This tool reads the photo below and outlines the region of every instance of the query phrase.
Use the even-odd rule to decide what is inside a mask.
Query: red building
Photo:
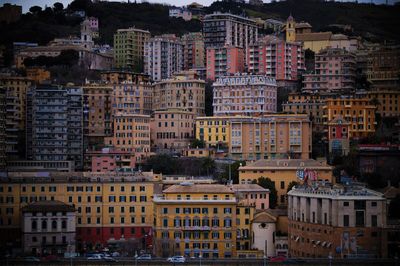
[[[242,73],[245,69],[245,54],[244,49],[232,46],[227,46],[219,48],[208,48],[206,54],[207,52],[206,61],[206,76],[208,80],[214,80],[219,77],[230,75],[237,73]]]
[[[329,152],[338,155],[347,155],[349,151],[350,139],[350,133],[349,135],[350,127],[350,122],[348,122],[340,116],[338,116],[327,123],[327,129],[329,144]]]
[[[299,42],[287,42],[275,36],[269,35],[249,46],[247,57],[247,64],[249,72],[257,74],[265,74],[276,79],[278,81],[297,81],[299,72],[303,71],[305,69],[304,62],[304,53],[302,44]]]

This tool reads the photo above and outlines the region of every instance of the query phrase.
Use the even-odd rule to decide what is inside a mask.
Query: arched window
[[[175,217],[174,222],[174,226],[177,227],[181,227],[181,219],[179,217]]]
[[[57,229],[57,221],[52,221],[52,228],[53,230]]]
[[[224,218],[224,227],[231,227],[232,226],[232,222],[231,218]]]
[[[202,222],[202,226],[208,226],[206,227],[210,226],[209,219],[208,217],[203,217]]]
[[[48,221],[44,220],[42,222],[42,229],[45,230],[47,229],[47,222]]]
[[[193,222],[193,226],[200,226],[200,218],[198,217],[194,217]]]
[[[67,227],[67,222],[66,221],[62,221],[62,229],[66,229]]]
[[[184,224],[184,226],[190,227],[191,225],[191,221],[189,217],[185,217]]]
[[[35,221],[32,221],[31,226],[32,230],[37,230],[37,221],[33,220]]]
[[[218,217],[213,217],[212,220],[212,226],[215,227],[219,227],[219,221]]]

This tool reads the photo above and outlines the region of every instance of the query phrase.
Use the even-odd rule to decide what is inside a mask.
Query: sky
[[[61,2],[66,6],[73,0],[0,0],[0,7],[5,3],[9,3],[13,4],[22,5],[23,7],[23,13],[28,12],[30,7],[37,5],[43,7],[46,5],[51,7],[56,2]],[[156,3],[164,3],[177,6],[181,6],[186,5],[190,3],[195,2],[208,6],[215,1],[211,0],[156,0],[147,0],[147,2]],[[378,4],[385,3],[387,0],[372,0],[372,2]],[[389,4],[392,4],[400,0],[388,0]],[[357,1],[360,2],[365,2],[369,3],[371,0],[362,0]],[[271,1],[269,0],[264,0],[265,4]],[[129,0],[124,0],[120,2],[126,2]],[[139,2],[142,0],[136,0]],[[131,0],[132,2],[135,0]],[[114,1],[110,0],[108,1]]]

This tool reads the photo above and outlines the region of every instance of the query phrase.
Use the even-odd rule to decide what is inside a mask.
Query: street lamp
[[[265,254],[263,257],[263,263],[264,261],[263,265],[266,266],[267,264],[267,257]]]

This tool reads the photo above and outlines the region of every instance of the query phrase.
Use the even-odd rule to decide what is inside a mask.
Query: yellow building
[[[1,247],[16,245],[20,241],[21,217],[21,208],[32,202],[46,200],[55,200],[74,205],[77,211],[76,216],[77,226],[77,249],[82,251],[85,247],[88,251],[97,246],[105,246],[110,240],[114,241],[122,239],[145,239],[137,243],[136,249],[145,249],[152,245],[151,230],[153,219],[153,212],[152,197],[160,177],[150,172],[122,173],[100,173],[82,172],[62,173],[58,172],[44,173],[30,173],[16,172],[8,174],[13,182],[4,179],[0,180],[0,232],[2,236],[0,243]]]
[[[392,90],[381,90],[377,91],[369,91],[367,95],[368,98],[371,102],[371,104],[376,104],[376,112],[382,116],[383,117],[399,117],[400,115],[400,91]]]
[[[41,82],[46,81],[50,80],[50,71],[47,70],[43,68],[37,67],[30,67],[32,68],[27,68],[26,71],[27,78],[37,83],[38,84],[43,83]]]
[[[343,117],[346,121],[351,123],[350,128],[350,138],[359,138],[366,137],[371,134],[375,132],[376,123],[375,118],[375,114],[376,106],[372,104],[368,98],[362,98],[360,99],[327,99],[324,108],[324,124],[326,124],[339,116]]]
[[[325,161],[318,161],[311,159],[306,160],[292,159],[275,159],[273,160],[260,160],[245,166],[239,167],[239,182],[242,184],[248,184],[258,180],[261,177],[269,178],[274,182],[278,197],[278,205],[287,205],[287,193],[288,185],[292,182],[302,182],[306,179],[311,180],[326,180],[333,183],[333,177],[332,173],[333,167],[327,165]]]
[[[159,195],[154,195],[154,215],[155,219],[154,230],[154,252],[156,256],[186,255],[198,257],[200,254],[204,259],[211,258],[225,258],[236,257],[237,253],[236,237],[237,223],[237,199],[234,192],[228,186],[215,184],[206,185],[204,184],[183,184],[179,185],[173,185],[166,189]]]
[[[113,118],[113,136],[105,138],[106,145],[112,146],[117,149],[125,151],[135,152],[136,162],[141,162],[144,158],[148,156],[150,152],[150,116],[146,115],[132,114],[120,113],[116,113]]]
[[[246,160],[252,160],[272,158],[283,158],[287,157],[303,159],[308,159],[311,151],[311,123],[307,115],[297,114],[274,114],[261,117],[246,117],[242,116],[228,117],[201,117],[196,119],[196,138],[205,141],[208,147],[214,146],[218,149],[222,147],[226,147],[231,157],[235,159]]]
[[[194,148],[189,148],[185,149],[182,151],[182,155],[186,157],[193,157],[197,158],[210,157],[214,155],[214,151],[213,149],[205,148],[200,148],[192,147]]]

